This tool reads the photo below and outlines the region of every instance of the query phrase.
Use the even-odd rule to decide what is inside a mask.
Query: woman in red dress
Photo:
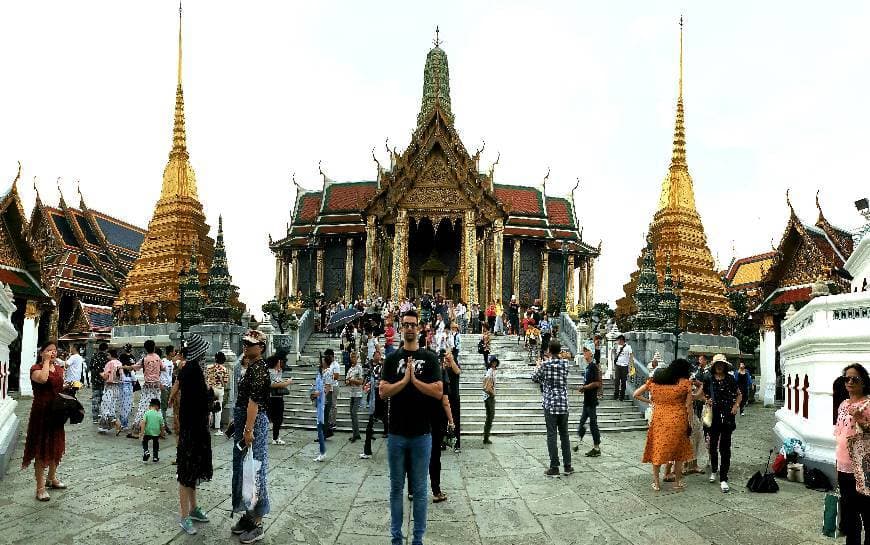
[[[35,461],[36,499],[40,501],[48,501],[50,497],[46,491],[46,481],[49,488],[56,489],[68,488],[57,478],[56,471],[65,449],[65,437],[63,425],[56,425],[52,423],[50,412],[51,403],[63,387],[64,370],[55,363],[57,355],[57,345],[52,341],[47,341],[40,350],[39,362],[33,365],[30,370],[33,393],[33,399],[27,431],[22,466],[22,470]],[[48,466],[47,482],[45,471]]]

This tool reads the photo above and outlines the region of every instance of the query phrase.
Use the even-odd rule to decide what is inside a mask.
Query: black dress
[[[212,460],[211,437],[208,427],[209,406],[210,398],[201,366],[199,361],[192,361],[185,364],[178,374],[180,400],[179,401],[179,428],[177,452],[177,480],[183,486],[194,488],[201,482],[211,480],[213,473]]]

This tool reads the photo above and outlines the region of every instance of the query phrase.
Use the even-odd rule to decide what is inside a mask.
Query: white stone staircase
[[[496,413],[492,431],[493,435],[521,434],[528,433],[541,434],[546,432],[541,404],[540,386],[528,379],[535,366],[528,364],[528,351],[517,341],[517,337],[494,337],[491,343],[491,353],[498,356],[500,363],[497,385]],[[340,359],[339,340],[331,338],[326,334],[314,333],[305,346],[298,366],[294,361],[284,375],[295,378],[289,396],[285,397],[285,428],[315,429],[314,407],[308,396],[309,388],[314,381],[320,353],[327,348],[332,348]],[[485,413],[481,384],[484,372],[482,356],[476,353],[480,335],[468,334],[462,336],[460,359],[463,369],[460,386],[461,406],[461,430],[463,435],[482,435]],[[605,396],[598,407],[598,423],[603,433],[646,429],[647,424],[642,415],[632,403],[612,400],[612,385],[609,380],[604,380]],[[339,431],[350,431],[350,421],[348,388],[342,387],[339,392],[337,426]],[[575,430],[582,410],[582,395],[573,392],[569,396],[570,413],[569,428]],[[580,381],[580,373],[574,366],[569,376],[569,387],[576,387]],[[364,406],[360,412],[360,426],[364,429],[369,414]],[[382,429],[379,423],[375,429]]]

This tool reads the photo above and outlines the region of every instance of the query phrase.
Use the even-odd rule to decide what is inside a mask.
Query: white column
[[[32,397],[32,387],[29,374],[29,369],[36,361],[38,346],[38,333],[39,313],[38,304],[34,301],[28,301],[26,305],[25,314],[22,330],[22,337],[20,361],[19,382],[19,392],[22,397]]]
[[[776,379],[775,366],[776,351],[775,340],[775,330],[772,316],[765,316],[761,334],[762,335],[760,352],[761,390],[763,397],[763,406],[768,407],[773,406],[775,402]]]

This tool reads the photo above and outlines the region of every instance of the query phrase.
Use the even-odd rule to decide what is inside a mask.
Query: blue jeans
[[[405,436],[390,434],[387,441],[388,459],[390,474],[391,545],[400,545],[404,543],[402,531],[403,521],[403,494],[406,476],[409,472],[411,486],[409,492],[413,497],[413,530],[412,545],[422,545],[426,528],[428,503],[427,478],[432,446],[431,435]]]
[[[326,453],[325,434],[324,429],[325,425],[321,423],[317,423],[317,434],[319,446],[319,452],[322,456]]]
[[[589,421],[594,446],[597,447],[600,445],[600,434],[597,421],[597,406],[592,406],[584,405],[578,427],[578,435],[582,441],[586,431],[586,422]]]

